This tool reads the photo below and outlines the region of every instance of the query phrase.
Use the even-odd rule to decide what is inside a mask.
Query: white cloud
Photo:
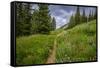
[[[64,10],[60,10],[59,12],[61,12],[61,15],[57,16],[53,16],[56,18],[56,28],[59,28],[64,25],[68,23],[71,15],[75,13],[76,12],[72,11],[68,12]]]
[[[37,4],[33,4],[32,7],[32,9],[34,9],[38,10],[39,8]]]
[[[73,14],[73,11],[67,12],[64,10],[60,10],[60,11],[63,15],[64,16],[69,16]]]
[[[59,16],[55,16],[56,20],[56,28],[59,28],[67,23],[67,19]]]

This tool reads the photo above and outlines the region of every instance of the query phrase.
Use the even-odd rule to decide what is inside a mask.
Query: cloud
[[[55,17],[56,21],[56,28],[59,28],[64,25],[68,23],[71,15],[75,13],[74,9],[73,11],[74,7],[70,6],[64,6],[60,5],[62,6],[58,5],[52,5],[49,7],[50,11],[52,17]]]
[[[56,21],[56,28],[59,28],[64,25],[68,23],[70,19],[71,15],[73,15],[77,12],[76,11],[77,6],[69,6],[65,5],[67,6],[63,5],[49,5],[49,9],[50,11],[51,17],[54,17]],[[87,16],[88,16],[91,10],[94,12],[97,11],[95,9],[97,8],[91,7],[80,7],[80,13],[82,14],[84,8],[85,10],[85,12]],[[37,4],[33,4],[32,9],[37,9],[38,11],[39,8]]]
[[[37,4],[33,4],[32,7],[32,9],[34,9],[38,10],[39,8]]]
[[[57,16],[55,17],[56,19],[56,28],[58,28],[62,26],[66,23],[66,19],[65,19],[61,17]]]
[[[49,7],[50,13],[52,17],[55,17],[56,21],[56,28],[59,28],[64,25],[68,23],[72,14],[73,16],[76,12],[76,10],[77,6],[72,6],[58,5],[50,5]],[[95,12],[95,8],[93,7],[80,7],[80,13],[82,14],[84,8],[85,10],[86,16],[88,16],[91,10],[94,12]]]

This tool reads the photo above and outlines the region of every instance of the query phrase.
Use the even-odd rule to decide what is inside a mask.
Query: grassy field
[[[55,36],[53,35],[33,35],[31,36],[30,36],[26,37],[28,36],[17,38],[16,41],[16,61],[17,65],[23,65],[38,64],[44,64],[46,61],[48,57],[49,51],[52,50],[54,40]]]
[[[64,29],[56,29],[55,31],[51,31],[50,35],[51,34],[52,35],[56,35],[56,36],[60,33],[64,31]]]
[[[71,29],[66,30],[60,29],[54,30],[56,31],[50,31],[52,32],[48,35],[39,34],[35,35],[19,37],[16,38],[16,64],[19,65],[23,65],[40,64],[45,64],[50,53],[50,51],[52,51],[54,45],[54,41],[56,37],[57,38],[56,43],[57,43],[56,50],[56,61],[55,63],[71,62],[86,61],[95,61],[96,59],[96,22],[95,20],[87,23],[85,23],[81,24],[76,26]],[[61,32],[61,35],[57,37],[58,36]]]
[[[56,62],[59,63],[68,62],[72,62],[87,61],[95,61],[96,59],[96,21],[92,21],[90,22],[81,24],[76,26],[71,29],[67,30],[64,30],[67,32],[62,35],[58,37],[57,42],[58,46],[57,44],[56,57]]]

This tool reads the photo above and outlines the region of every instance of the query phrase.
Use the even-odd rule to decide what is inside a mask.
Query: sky
[[[59,28],[64,25],[68,23],[70,19],[70,17],[76,13],[76,10],[77,6],[72,6],[58,5],[49,5],[49,7],[48,7],[50,11],[51,17],[54,17],[56,21],[56,28]],[[93,10],[94,13],[96,8],[92,7],[80,7],[80,14],[82,14],[83,9],[84,9],[87,16],[89,15],[91,9],[92,10]],[[32,8],[34,9],[38,9],[39,7],[35,4],[33,4]]]
[[[74,14],[75,14],[76,7],[74,6],[69,6],[55,5],[50,5],[49,7],[51,16],[55,18],[56,20],[56,28],[59,28],[64,25],[68,23],[71,15]]]

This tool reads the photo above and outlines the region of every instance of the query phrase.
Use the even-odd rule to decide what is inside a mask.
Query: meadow
[[[45,63],[47,58],[48,58],[49,51],[52,50],[53,44],[53,43],[55,36],[53,35],[44,35],[38,34],[40,35],[36,35],[26,36],[20,37],[16,39],[16,63],[19,65],[26,65],[37,64],[41,64]]]
[[[66,31],[65,29],[66,33],[64,33],[60,36],[58,37],[57,42],[58,46],[57,44],[56,57],[56,61],[57,63],[70,62],[75,62],[90,61],[95,61],[96,59],[96,22],[95,20],[87,23],[85,23],[81,24],[76,26],[71,29],[67,30]]]
[[[73,62],[90,61],[96,61],[96,20],[93,20],[93,21],[86,23],[80,24],[70,29],[64,30],[65,29],[60,29],[53,31],[51,31],[51,33],[47,35],[43,34],[39,34],[27,36],[17,37],[16,40],[16,64],[19,65],[24,65],[41,64],[45,64],[50,54],[50,53],[53,49],[54,43],[55,37],[56,39],[56,43],[58,44],[54,46],[56,46],[56,49],[55,54],[56,52],[55,58],[55,62],[53,63],[60,63],[69,62]],[[57,36],[59,33],[60,35],[57,38]],[[61,33],[63,34],[60,34]]]

